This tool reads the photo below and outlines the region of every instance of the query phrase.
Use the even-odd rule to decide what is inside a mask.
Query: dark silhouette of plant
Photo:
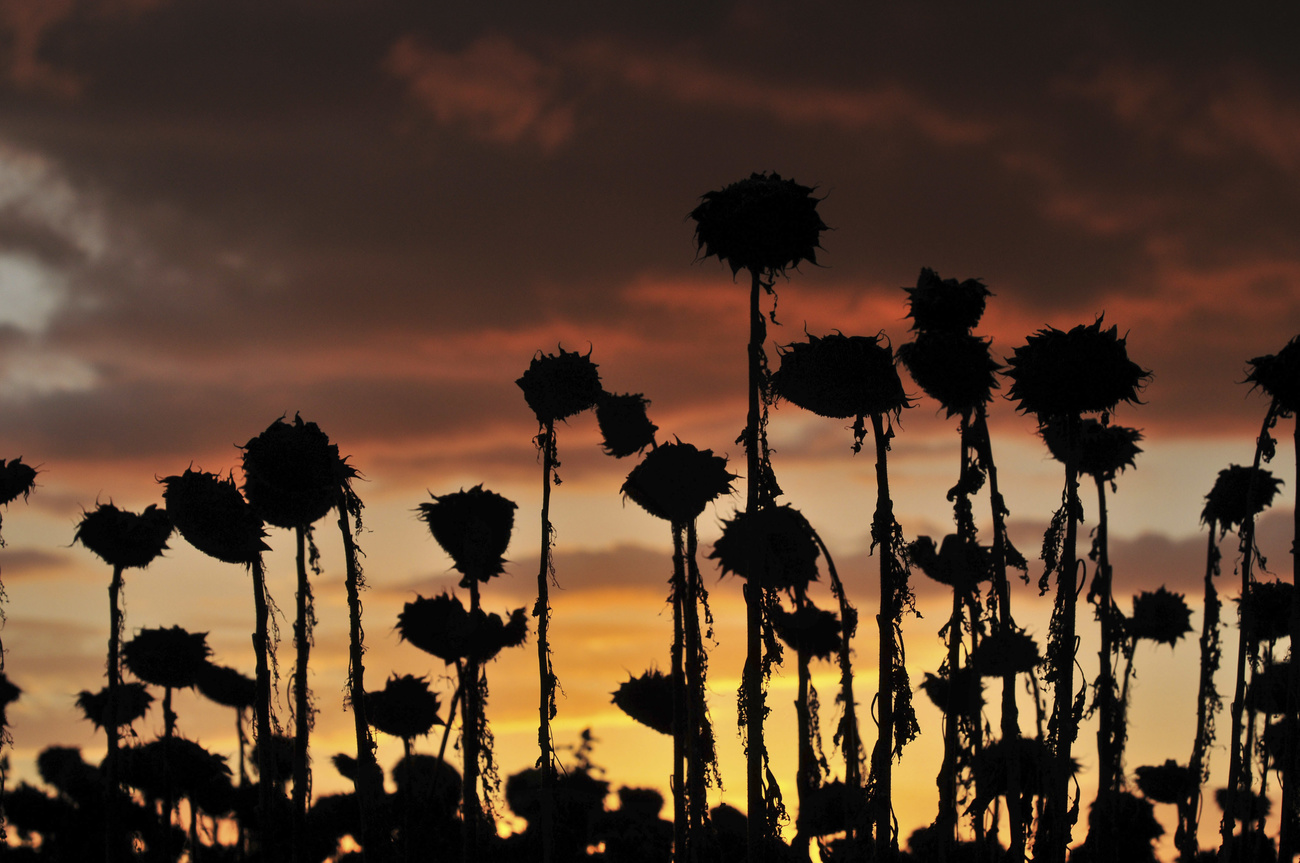
[[[410,768],[412,755],[412,742],[415,737],[427,735],[435,725],[446,725],[439,715],[440,703],[436,693],[430,691],[427,679],[410,675],[392,675],[382,690],[366,693],[368,719],[377,730],[401,738],[403,745],[403,766]],[[403,811],[404,858],[408,861],[414,860],[414,849],[409,841],[413,822],[410,794],[405,796]],[[408,775],[404,783],[409,787],[412,779]]]
[[[252,575],[255,612],[254,650],[256,659],[257,700],[254,709],[257,740],[266,740],[272,735],[271,688],[271,665],[273,650],[270,641],[270,601],[266,588],[261,552],[269,549],[264,540],[265,533],[262,522],[240,493],[232,478],[186,468],[185,473],[161,479],[166,489],[163,495],[168,515],[177,531],[198,550],[220,561],[246,567]],[[259,759],[258,768],[262,780],[259,784],[259,847],[265,847],[269,836],[272,799],[271,765]],[[258,758],[266,756],[263,749]]]
[[[648,401],[642,394],[614,394],[602,392],[596,403],[595,409],[598,425],[602,435],[602,444],[606,454],[620,458],[643,452],[647,447],[654,448],[657,426],[648,419],[647,412]]]
[[[673,640],[671,649],[674,756],[674,852],[678,860],[689,861],[706,859],[707,786],[720,784],[713,731],[706,700],[707,655],[704,642],[712,636],[712,616],[705,587],[697,563],[697,519],[709,503],[730,492],[735,475],[727,470],[727,459],[678,441],[654,448],[629,474],[620,491],[653,516],[669,522],[673,545],[673,572],[669,600],[673,608]],[[706,624],[701,626],[701,606]]]
[[[319,555],[312,536],[312,526],[339,505],[341,492],[358,473],[340,457],[338,448],[314,422],[304,422],[298,414],[290,424],[282,416],[243,446],[244,495],[259,517],[268,524],[295,531],[297,582],[294,633],[296,656],[293,680],[293,708],[295,744],[293,766],[293,847],[296,861],[305,843],[306,817],[310,795],[309,740],[314,714],[307,680],[315,612],[307,565],[319,575]]]
[[[145,568],[165,551],[173,527],[166,513],[152,504],[139,514],[117,508],[111,502],[98,504],[94,511],[84,514],[73,537],[114,568],[109,589],[110,626],[106,672],[107,676],[106,701],[113,702],[121,682],[121,664],[119,653],[124,623],[120,602],[124,569],[129,568]],[[107,858],[110,862],[123,858],[125,838],[118,830],[115,801],[118,794],[116,755],[119,743],[118,730],[121,723],[110,721],[103,724],[107,740],[106,773],[107,812],[108,822],[106,828]]]
[[[987,483],[993,531],[989,563],[996,603],[992,608],[992,632],[1017,632],[1011,611],[1008,567],[1026,571],[1027,565],[1008,537],[1006,523],[1007,510],[999,488],[987,423],[987,406],[997,385],[996,372],[1002,367],[992,359],[988,342],[971,334],[981,318],[990,292],[980,279],[942,279],[933,269],[922,268],[915,287],[906,288],[916,341],[899,347],[899,358],[923,390],[943,406],[948,416],[960,417],[961,458],[957,484],[949,491],[959,535],[974,543],[977,537],[970,498]],[[1019,768],[1009,771],[1013,786],[1007,798],[1011,840],[1008,859],[1023,860],[1028,822],[1020,807]],[[1003,740],[1013,740],[1020,736],[1014,672],[1003,680],[1000,724]],[[941,791],[940,818],[956,827],[955,794]],[[955,728],[945,726],[945,775],[949,772],[956,745]],[[961,629],[950,621],[948,666],[955,666],[954,652]],[[972,653],[984,631],[975,609],[971,607]],[[977,846],[983,843],[983,814],[973,811]],[[976,751],[982,744],[977,723],[971,744]],[[952,780],[941,780],[941,788],[952,789]],[[1008,747],[1013,760],[1019,747]]]
[[[1273,502],[1281,482],[1265,470],[1245,466],[1231,465],[1219,473],[1203,508],[1201,521],[1208,529],[1202,629],[1200,637],[1200,670],[1198,682],[1196,730],[1188,766],[1195,780],[1186,798],[1178,803],[1179,819],[1175,840],[1182,861],[1191,861],[1199,851],[1198,832],[1202,785],[1210,778],[1206,754],[1215,740],[1216,718],[1222,706],[1222,698],[1215,685],[1214,677],[1219,668],[1222,652],[1219,635],[1220,603],[1213,579],[1220,574],[1219,542],[1232,530],[1241,530],[1247,519],[1252,519]]]
[[[878,737],[871,759],[871,772],[867,782],[867,809],[872,824],[876,859],[890,859],[898,853],[898,837],[892,822],[892,762],[919,732],[911,702],[911,690],[905,666],[901,625],[903,613],[915,609],[901,527],[895,518],[889,489],[887,455],[894,432],[892,422],[909,404],[894,364],[892,351],[883,336],[866,337],[835,334],[788,346],[783,350],[781,367],[773,376],[773,387],[780,397],[821,416],[853,420],[854,452],[859,451],[866,434],[865,418],[870,417],[876,448],[877,499],[871,530],[873,549],[879,547],[880,573],[880,610],[878,615],[879,669]]]
[[[826,633],[824,613],[814,608],[808,597],[809,584],[818,578],[817,559],[821,551],[810,524],[798,510],[786,504],[759,510],[755,513],[741,512],[727,522],[712,554],[724,572],[744,577],[750,590],[761,589],[770,601],[763,614],[773,628],[765,652],[776,663],[782,659],[781,641],[791,646],[798,654],[799,689],[796,704],[797,762],[796,781],[800,813],[810,808],[813,792],[821,786],[825,764],[817,721],[818,705],[810,674],[810,660],[815,656],[839,652],[839,626],[836,621],[833,633]],[[808,859],[812,834],[800,829],[795,836],[793,850],[800,859]],[[785,593],[795,605],[794,613],[786,611],[778,600]],[[779,792],[774,781],[769,779],[773,790]]]
[[[551,793],[556,774],[555,756],[550,724],[556,713],[555,695],[558,683],[551,661],[549,637],[549,584],[556,579],[552,557],[554,530],[550,520],[551,485],[561,481],[555,473],[559,463],[554,424],[594,407],[604,394],[596,364],[587,356],[561,348],[557,354],[536,354],[525,372],[516,382],[540,425],[534,441],[543,461],[543,484],[541,514],[541,547],[538,580],[538,598],[532,613],[536,618],[540,693],[538,742],[540,751],[538,765],[543,790],[540,817],[543,863],[552,863],[554,818]]]
[[[667,736],[674,736],[674,699],[675,685],[671,678],[652,668],[638,677],[631,677],[612,693],[612,702],[631,718],[649,728]]]
[[[513,531],[515,503],[480,486],[433,498],[433,502],[420,504],[419,512],[437,542],[452,558],[456,569],[463,574],[459,584],[470,591],[470,617],[481,615],[479,586],[504,572],[505,554]],[[463,665],[457,663],[462,701],[462,743],[464,752],[463,813],[467,827],[466,860],[476,860],[483,839],[482,808],[479,798],[479,775],[481,750],[486,750],[486,763],[491,767],[490,736],[483,712],[488,693],[486,675],[476,654],[471,650]]]
[[[1156,863],[1155,850],[1152,843],[1165,833],[1164,829],[1156,819],[1152,802],[1125,791],[1119,791],[1111,794],[1100,795],[1090,808],[1088,839],[1070,856],[1073,863]],[[1097,843],[1097,838],[1109,832],[1115,836],[1115,844],[1111,850],[1102,851]]]
[[[1038,585],[1042,594],[1049,589],[1049,575],[1056,572],[1057,588],[1045,665],[1054,693],[1046,743],[1053,757],[1049,760],[1045,815],[1035,841],[1035,860],[1063,863],[1078,814],[1078,800],[1070,800],[1068,767],[1084,703],[1084,690],[1074,691],[1076,597],[1079,591],[1079,562],[1076,551],[1078,522],[1083,518],[1079,500],[1077,447],[1084,413],[1100,413],[1104,422],[1120,402],[1138,403],[1138,393],[1151,375],[1127,357],[1126,340],[1118,336],[1117,327],[1103,329],[1100,315],[1092,325],[1079,325],[1068,331],[1047,327],[1028,337],[1026,345],[1016,348],[1005,374],[1012,382],[1008,395],[1022,412],[1035,414],[1040,427],[1054,421],[1062,425],[1067,457],[1062,505],[1054,515],[1043,544],[1044,571]]]
[[[1094,683],[1091,710],[1098,714],[1097,750],[1098,754],[1098,797],[1117,793],[1124,788],[1123,753],[1127,736],[1126,711],[1116,685],[1116,667],[1121,653],[1127,653],[1131,669],[1132,645],[1126,650],[1124,615],[1115,604],[1113,592],[1113,571],[1109,556],[1109,524],[1106,491],[1108,485],[1115,491],[1117,475],[1135,464],[1136,457],[1142,450],[1136,445],[1143,437],[1138,430],[1116,425],[1108,425],[1087,417],[1078,426],[1076,439],[1070,441],[1064,421],[1055,417],[1040,429],[1043,438],[1054,458],[1063,464],[1073,460],[1079,473],[1093,477],[1097,492],[1098,519],[1089,556],[1095,563],[1094,577],[1087,598],[1095,607],[1100,632],[1099,671]],[[1117,836],[1100,836],[1093,841],[1100,853],[1109,853],[1116,848]],[[1100,829],[1113,832],[1118,826],[1114,821],[1101,821]]]
[[[1293,417],[1300,411],[1300,336],[1295,336],[1277,354],[1255,357],[1248,362],[1251,368],[1246,380],[1270,397],[1270,404],[1257,447],[1256,468],[1260,455],[1270,460],[1274,447],[1270,431],[1278,419]],[[1297,824],[1300,819],[1300,796],[1296,796],[1300,777],[1293,777],[1300,754],[1296,739],[1300,737],[1300,722],[1296,719],[1300,711],[1300,663],[1292,663],[1287,690],[1287,711],[1284,715],[1282,730],[1285,746],[1283,765],[1284,776],[1289,776],[1292,781],[1283,780],[1281,827],[1278,842],[1279,859],[1290,861],[1300,847],[1300,838],[1296,836]],[[1293,522],[1293,543],[1300,543],[1300,461],[1296,461],[1296,495]],[[1300,643],[1300,602],[1292,608],[1289,633],[1292,646]],[[1293,554],[1292,585],[1300,588],[1300,554]],[[1295,455],[1300,460],[1300,422],[1297,422],[1293,433]]]
[[[747,409],[747,422],[738,440],[746,450],[746,511],[752,513],[771,505],[780,492],[770,465],[766,436],[767,410],[772,398],[765,347],[768,317],[776,324],[775,308],[765,316],[760,306],[762,291],[774,296],[775,279],[806,260],[815,263],[821,232],[828,229],[817,212],[818,198],[813,196],[814,189],[774,173],[754,173],[748,178],[704,194],[690,216],[694,221],[698,257],[716,257],[730,267],[734,277],[742,268],[750,273]],[[770,857],[769,845],[776,835],[775,796],[767,787],[766,751],[763,726],[767,713],[762,669],[771,663],[762,655],[772,629],[763,612],[769,603],[768,597],[747,594],[747,659],[743,674],[740,713],[744,723],[748,809],[747,836],[750,863],[758,863]]]

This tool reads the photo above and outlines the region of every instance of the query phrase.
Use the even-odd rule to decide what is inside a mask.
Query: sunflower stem
[[[1300,651],[1292,647],[1296,656],[1289,664],[1287,675],[1286,706],[1282,728],[1283,747],[1281,824],[1279,840],[1279,860],[1290,861],[1294,856],[1296,844],[1294,819],[1300,807],[1296,797],[1297,771],[1297,757],[1300,753],[1297,747],[1296,737],[1300,730],[1296,715],[1300,708]],[[1293,436],[1296,465],[1296,496],[1293,511],[1293,534],[1292,553],[1293,561],[1292,586],[1300,590],[1300,524],[1300,420],[1298,420]],[[1289,638],[1291,645],[1300,645],[1300,601],[1292,600],[1289,621]]]
[[[541,518],[541,549],[538,579],[538,597],[532,614],[538,619],[537,632],[539,680],[540,684],[538,742],[540,752],[538,766],[541,776],[541,795],[540,824],[543,863],[551,863],[554,851],[554,809],[555,761],[550,724],[555,712],[555,696],[556,682],[550,656],[549,639],[549,583],[553,569],[552,558],[553,528],[549,519],[552,477],[555,462],[556,444],[553,419],[547,419],[540,440],[543,456],[543,480]]]
[[[463,858],[466,863],[478,863],[483,837],[483,816],[479,793],[479,760],[481,721],[479,675],[480,663],[474,651],[470,651],[462,670],[461,663],[457,663],[460,679],[460,688],[463,693],[462,708],[462,747],[464,764],[462,788],[462,813],[465,820],[465,838]],[[470,620],[477,620],[479,613],[479,597],[478,578],[470,577]]]
[[[120,646],[123,628],[123,617],[120,607],[120,594],[123,584],[123,566],[115,564],[109,589],[110,609],[110,628],[107,663],[108,682],[107,686],[109,711],[104,723],[107,741],[106,768],[106,845],[105,850],[107,863],[117,863],[125,852],[126,835],[120,832],[118,767],[119,737],[118,717],[119,713],[118,696],[121,674]]]
[[[671,650],[671,675],[673,742],[673,782],[674,808],[673,829],[675,858],[683,861],[687,859],[689,817],[688,812],[688,788],[686,784],[686,763],[690,732],[688,713],[684,657],[685,647],[684,605],[686,597],[686,579],[683,529],[681,524],[673,523],[671,528],[673,544],[673,571],[670,595],[673,611],[673,642]]]
[[[271,692],[269,661],[269,608],[266,593],[265,577],[261,556],[257,555],[250,564],[255,602],[255,631],[252,639],[256,658],[255,684],[256,688],[255,716],[258,777],[258,825],[255,838],[261,854],[268,854],[272,831],[271,820],[274,785],[270,712]]]
[[[295,732],[293,758],[293,861],[301,861],[306,843],[306,818],[310,785],[308,762],[309,738],[312,720],[307,676],[311,645],[311,616],[312,598],[306,563],[306,528],[300,524],[295,527],[297,577],[296,614],[294,629],[296,660],[294,678],[294,706]]]
[[[1208,543],[1206,561],[1203,625],[1200,640],[1200,671],[1198,683],[1197,720],[1192,752],[1189,762],[1189,773],[1194,783],[1178,804],[1179,822],[1175,839],[1180,861],[1191,863],[1199,851],[1198,830],[1201,787],[1208,777],[1205,755],[1214,738],[1215,715],[1221,706],[1221,700],[1214,683],[1214,676],[1219,667],[1221,655],[1219,636],[1220,604],[1214,582],[1215,576],[1219,574],[1219,552],[1216,540],[1217,522],[1212,517],[1208,522]]]

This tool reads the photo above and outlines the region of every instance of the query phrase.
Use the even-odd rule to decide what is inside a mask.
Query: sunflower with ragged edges
[[[1077,326],[1068,331],[1047,327],[1028,337],[1026,344],[1015,349],[1004,373],[1012,382],[1007,398],[1019,402],[1019,411],[1036,414],[1041,424],[1052,418],[1110,411],[1121,402],[1139,403],[1138,394],[1152,375],[1128,358],[1125,339],[1118,335],[1117,326],[1102,329],[1104,315],[1098,317],[1093,324]]]
[[[647,416],[648,400],[640,393],[621,394],[602,393],[595,406],[598,426],[602,436],[602,446],[606,453],[617,458],[622,458],[642,452],[648,447],[655,448],[655,434],[658,428]]]
[[[1213,487],[1207,495],[1201,518],[1202,523],[1217,525],[1222,532],[1240,528],[1248,518],[1257,515],[1271,505],[1284,481],[1273,476],[1268,470],[1251,466],[1231,465],[1219,472]]]
[[[261,519],[240,493],[232,477],[222,478],[216,474],[188,469],[182,474],[167,477],[161,480],[165,487],[163,497],[169,518],[183,537],[201,552],[226,563],[250,565],[269,549],[263,538],[266,534]]]
[[[603,392],[597,366],[590,358],[590,353],[583,355],[575,351],[566,351],[560,346],[558,354],[536,354],[525,372],[516,382],[523,392],[527,404],[534,412],[541,426],[566,419],[595,406]]]
[[[673,688],[671,678],[653,668],[638,677],[630,677],[612,695],[612,703],[619,707],[625,714],[639,723],[660,733],[671,736],[673,732]]]
[[[1300,335],[1292,338],[1284,348],[1276,354],[1256,357],[1248,361],[1251,368],[1246,379],[1248,383],[1263,390],[1270,396],[1285,415],[1291,415],[1300,411]]]
[[[1136,456],[1143,451],[1137,444],[1143,437],[1139,430],[1122,426],[1105,424],[1093,418],[1084,418],[1077,431],[1077,439],[1070,441],[1064,417],[1052,417],[1039,430],[1053,457],[1064,465],[1072,455],[1079,472],[1103,481],[1113,481],[1117,474],[1135,465]]]
[[[987,298],[993,295],[980,279],[967,279],[961,282],[953,278],[942,279],[934,269],[922,268],[915,287],[903,287],[908,294],[909,315],[913,320],[912,330],[920,332],[966,334],[977,325],[985,309]]]
[[[73,542],[79,542],[112,566],[126,568],[144,568],[168,549],[167,542],[174,528],[166,512],[151,504],[141,514],[120,509],[110,502],[98,504],[92,512],[84,514],[78,525]]]
[[[814,189],[774,173],[753,173],[749,178],[705,194],[689,217],[696,222],[695,237],[701,258],[714,256],[727,263],[734,274],[743,268],[754,274],[780,274],[806,260],[816,264],[816,251],[820,246],[820,233],[828,229],[817,212],[818,198],[813,196]]]
[[[709,557],[717,561],[723,572],[736,575],[769,590],[785,589],[795,593],[805,590],[810,583],[818,579],[817,562],[820,552],[811,526],[803,515],[791,505],[770,506],[753,512],[737,512],[732,520],[724,520],[722,533]],[[758,571],[751,571],[751,563],[756,567]]]
[[[631,471],[620,489],[623,495],[652,515],[675,524],[686,524],[695,520],[711,501],[733,492],[732,482],[737,476],[728,471],[726,458],[679,440],[656,447]]]
[[[440,701],[436,693],[431,692],[427,678],[410,675],[394,675],[386,683],[384,689],[366,693],[366,716],[371,725],[381,732],[406,740],[428,734],[435,725],[446,725],[439,715]]]
[[[884,336],[866,337],[835,333],[822,337],[809,335],[809,341],[779,348],[782,365],[772,376],[772,384],[778,396],[804,409],[823,417],[843,419],[876,415],[898,415],[910,404],[894,364],[892,349]]]
[[[1129,638],[1135,641],[1143,639],[1172,646],[1192,630],[1190,622],[1191,612],[1183,595],[1169,591],[1163,586],[1154,591],[1144,591],[1133,598],[1133,614],[1124,624]]]
[[[453,560],[455,568],[464,576],[459,584],[467,588],[474,579],[485,582],[504,572],[505,554],[511,539],[517,505],[501,495],[485,489],[481,484],[471,489],[433,497],[433,501],[419,504],[419,516],[428,526],[434,538]]]

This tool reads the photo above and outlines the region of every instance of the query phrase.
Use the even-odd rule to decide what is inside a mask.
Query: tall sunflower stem
[[[538,662],[540,691],[539,695],[538,760],[541,782],[540,830],[542,838],[542,863],[551,863],[554,851],[554,811],[555,759],[550,724],[555,712],[555,698],[556,680],[551,662],[549,642],[549,583],[552,571],[552,526],[549,518],[552,480],[556,449],[554,421],[547,419],[540,439],[543,455],[543,481],[541,515],[541,549],[538,579],[538,596],[533,614],[537,619]]]

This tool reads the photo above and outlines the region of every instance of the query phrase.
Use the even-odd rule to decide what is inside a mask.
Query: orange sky
[[[453,585],[449,564],[412,512],[427,496],[482,482],[520,504],[510,572],[484,592],[488,606],[528,605],[537,563],[540,468],[530,441],[537,428],[514,382],[537,350],[592,349],[608,390],[644,392],[661,432],[743,461],[734,440],[744,421],[745,292],[716,261],[696,261],[688,214],[703,193],[764,169],[817,186],[828,231],[817,261],[779,283],[777,344],[837,330],[907,341],[903,287],[926,265],[946,277],[981,277],[995,294],[980,329],[1003,357],[1037,328],[1105,320],[1127,333],[1130,356],[1155,373],[1141,406],[1121,408],[1114,420],[1144,429],[1144,453],[1112,498],[1118,597],[1163,584],[1199,596],[1202,498],[1223,466],[1248,462],[1265,401],[1242,384],[1246,359],[1279,350],[1300,326],[1300,83],[1293,11],[1134,9],[1118,2],[1069,11],[1011,2],[991,10],[928,4],[680,2],[638,11],[587,1],[546,9],[522,2],[490,14],[410,2],[0,2],[0,453],[42,466],[37,493],[4,512],[7,672],[28,694],[12,708],[15,775],[32,779],[34,754],[52,742],[103,751],[71,700],[102,681],[108,569],[70,539],[81,511],[104,499],[135,510],[161,499],[155,479],[193,465],[223,472],[238,463],[235,448],[286,412],[320,423],[366,477],[368,682],[376,689],[391,672],[446,673],[390,631],[403,602]],[[615,712],[607,695],[627,674],[667,663],[669,532],[616,492],[632,463],[603,457],[590,416],[560,429],[563,485],[557,489],[556,668],[565,689],[557,729],[562,744],[590,725],[612,783],[665,784],[669,746]],[[848,430],[783,404],[772,416],[774,463],[788,497],[826,536],[865,620],[874,596],[866,534],[875,490],[870,454],[850,455]],[[200,557],[177,538],[165,560],[127,578],[127,625],[207,629],[220,660],[252,671],[247,575]],[[954,426],[924,399],[906,415],[890,459],[900,521],[908,538],[950,529],[946,492],[957,462]],[[1190,754],[1195,645],[1140,654],[1128,768]],[[997,399],[991,420],[1015,535],[1031,558],[1060,492],[1060,472],[1012,404]],[[322,756],[349,747],[342,697],[346,631],[337,540],[322,528],[327,571],[317,592],[318,791],[342,785]],[[505,773],[532,763],[535,656],[526,648],[495,663],[490,708]],[[737,586],[727,579],[713,587],[720,634],[711,679],[728,802],[744,802],[732,696],[739,671]],[[933,817],[940,726],[929,707],[898,776],[904,834]],[[939,666],[943,594],[920,583],[922,618],[905,626],[914,678]],[[178,702],[182,732],[229,749],[230,718],[187,697]],[[272,590],[283,609],[292,606],[292,559],[279,535],[268,561]],[[1265,525],[1272,570],[1290,569],[1285,501]],[[773,739],[792,734],[793,675],[777,682]],[[1014,599],[1041,638],[1047,607],[1026,587]],[[700,529],[706,547],[741,496],[705,513]],[[1285,446],[1272,467],[1294,494],[1294,461]],[[1084,669],[1093,674],[1089,609],[1081,609]],[[1095,766],[1095,742],[1085,727],[1078,750],[1086,769]],[[875,656],[865,638],[856,651],[868,688]],[[829,703],[832,670],[818,680]]]

